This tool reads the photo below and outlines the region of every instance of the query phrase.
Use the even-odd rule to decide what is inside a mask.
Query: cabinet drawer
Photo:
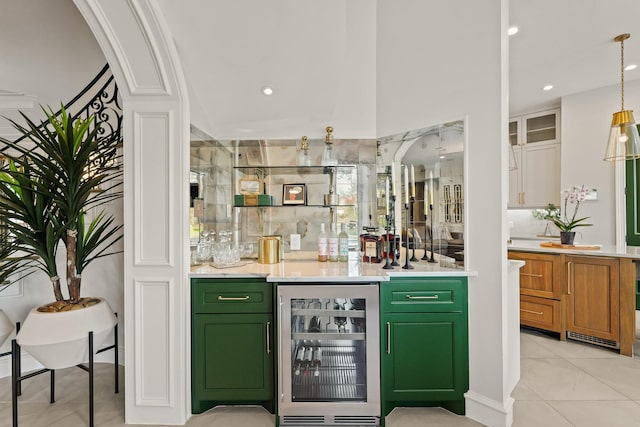
[[[515,252],[509,251],[509,259],[525,261],[525,265],[520,270],[520,291],[521,295],[526,295],[535,297],[548,298],[559,300],[561,295],[561,264],[559,255],[533,253]]]
[[[272,285],[262,279],[192,279],[192,313],[273,313]]]
[[[380,284],[381,290],[381,298],[384,312],[459,312],[466,311],[467,303],[466,278],[404,278],[400,279],[392,279],[387,283],[383,282]]]
[[[520,318],[521,324],[542,329],[558,332],[561,332],[561,310],[560,301],[521,295],[520,300]]]

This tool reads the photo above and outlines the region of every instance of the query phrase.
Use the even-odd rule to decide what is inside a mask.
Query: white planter
[[[0,312],[0,345],[2,345],[6,339],[10,336],[14,329],[14,325],[11,321],[1,309]]]
[[[30,311],[21,328],[16,338],[18,344],[46,368],[53,369],[60,369],[73,366],[88,361],[88,331],[93,331],[93,344],[94,352],[100,347],[115,325],[117,321],[112,309],[104,299],[97,304],[83,309],[63,312],[49,313],[38,312],[36,308]]]

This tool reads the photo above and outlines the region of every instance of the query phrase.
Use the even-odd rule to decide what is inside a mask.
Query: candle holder
[[[414,207],[415,201],[415,197],[411,196],[410,199],[410,211],[411,229],[412,255],[410,261],[417,262],[419,261],[415,254],[417,242],[417,239],[413,231],[415,228]],[[409,230],[407,230],[407,236],[409,236]],[[409,237],[407,237],[407,242],[409,241]]]
[[[392,243],[389,237],[391,228],[390,225],[390,215],[386,215],[386,228],[385,226],[386,234],[386,241],[385,264],[383,269],[392,269],[394,268],[390,262],[390,255],[395,259],[395,248],[392,248]],[[395,247],[395,236],[393,236],[394,239],[393,244]]]
[[[427,225],[427,219],[428,217],[425,211],[424,220],[425,225],[424,242],[424,253],[422,258],[420,259],[424,260],[428,260],[429,256],[427,255],[428,251],[428,244]]]
[[[403,267],[401,268],[406,269],[413,269],[414,267],[410,264],[409,249],[409,243],[408,239],[409,231],[408,232],[410,220],[409,219],[409,204],[405,202],[405,220],[406,228],[407,232],[406,233],[407,238],[405,240],[405,263]]]
[[[433,204],[429,204],[430,216],[430,225],[431,231],[430,242],[431,252],[430,257],[428,261],[430,263],[434,263],[436,262],[434,258],[433,237]]]
[[[395,202],[396,198],[395,194],[390,196],[391,201],[390,208],[390,217],[391,217],[390,221],[393,226],[393,247],[392,251],[393,255],[393,260],[390,266],[399,266],[400,253],[399,248],[399,244],[398,240],[396,236],[395,211]]]

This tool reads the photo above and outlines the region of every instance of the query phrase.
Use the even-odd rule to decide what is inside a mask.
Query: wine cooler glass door
[[[328,411],[339,414],[379,415],[379,308],[378,285],[307,285],[303,286],[278,285],[280,320],[280,376],[279,387],[281,413],[294,415],[315,414],[323,407]],[[336,403],[333,409],[326,404]]]

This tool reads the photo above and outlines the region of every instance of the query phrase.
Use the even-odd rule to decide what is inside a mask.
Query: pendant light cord
[[[621,111],[624,111],[624,39],[620,41],[621,45]]]

